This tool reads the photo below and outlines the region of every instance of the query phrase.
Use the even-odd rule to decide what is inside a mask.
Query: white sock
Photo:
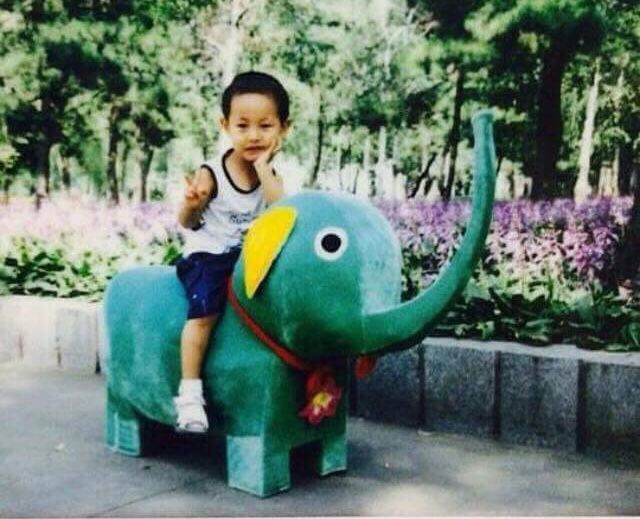
[[[202,380],[198,378],[194,379],[182,379],[180,383],[179,391],[179,395],[198,396],[202,396],[203,389]]]

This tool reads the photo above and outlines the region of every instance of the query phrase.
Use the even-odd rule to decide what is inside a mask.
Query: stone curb
[[[507,442],[581,452],[613,452],[640,455],[640,353],[611,353],[582,350],[572,345],[556,345],[539,348],[504,342],[485,342],[444,338],[429,338],[413,349],[425,362],[413,362],[410,367],[401,355],[392,355],[384,359],[384,369],[373,371],[368,380],[356,382],[357,405],[354,414],[382,421],[416,424],[426,430],[459,433],[492,438]],[[407,382],[400,379],[419,380],[419,395],[403,393]],[[415,400],[422,402],[423,407],[415,410]]]
[[[69,299],[43,298],[32,296],[9,296],[0,298],[0,362],[19,362],[31,367],[44,368],[57,368],[66,370],[90,372],[94,373],[99,371],[99,357],[105,350],[105,342],[102,321],[102,305]]]
[[[429,338],[414,348],[380,358],[373,373],[363,380],[352,380],[351,413],[371,419],[419,427],[427,430],[467,434],[515,443],[566,450],[602,452],[611,451],[640,454],[640,353],[616,354],[583,350],[566,344],[539,348],[504,342],[485,342],[444,338]],[[61,299],[26,296],[0,297],[0,362],[17,362],[35,367],[99,373],[106,349],[102,304]]]

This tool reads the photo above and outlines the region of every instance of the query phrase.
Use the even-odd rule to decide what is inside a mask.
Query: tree
[[[273,15],[277,24],[286,29],[286,34],[279,45],[271,49],[274,64],[311,88],[313,97],[317,103],[315,150],[309,185],[315,185],[322,160],[323,149],[325,142],[327,122],[327,96],[326,91],[328,76],[326,68],[331,54],[336,52],[335,42],[317,29],[324,23],[335,27],[339,22],[335,19],[322,19],[319,11],[314,5],[290,0],[284,0],[276,3]],[[249,60],[257,62],[258,58],[255,46],[249,50]],[[268,45],[268,39],[264,38],[262,45]]]
[[[168,111],[169,107],[169,94],[161,83],[153,87],[148,87],[133,105],[132,119],[136,129],[136,138],[140,147],[140,202],[147,202],[147,181],[155,150],[163,146],[175,136]]]
[[[465,88],[468,72],[478,67],[485,56],[487,50],[468,28],[466,22],[470,15],[482,7],[487,2],[483,0],[466,0],[452,3],[445,0],[422,0],[414,3],[432,14],[436,22],[435,39],[431,44],[435,47],[439,47],[438,52],[449,74],[451,84],[454,92],[450,126],[443,151],[443,163],[448,162],[443,194],[443,198],[447,200],[451,198],[454,185],[459,142],[461,138],[461,114],[466,95]],[[444,161],[444,157],[448,157],[448,161]]]
[[[42,2],[33,2],[23,6],[22,10],[15,13],[20,22],[14,36],[15,42],[22,53],[24,67],[20,72],[23,77],[23,91],[9,90],[9,94],[16,94],[13,102],[9,104],[4,111],[9,139],[18,151],[23,167],[35,172],[40,181],[35,183],[39,196],[50,191],[50,155],[52,147],[64,141],[64,119],[70,101],[86,89],[95,89],[104,83],[121,83],[122,76],[110,60],[99,53],[95,44],[88,35],[88,26],[69,19],[64,9],[56,4],[46,4]],[[11,57],[16,49],[2,49]]]
[[[608,154],[613,152],[618,161],[620,191],[625,194],[633,192],[633,204],[630,218],[623,232],[621,241],[616,252],[614,270],[617,283],[622,284],[637,277],[640,269],[640,205],[640,131],[640,66],[637,38],[640,33],[640,10],[635,3],[620,0],[611,2],[611,12],[617,12],[616,36],[607,47],[609,60],[614,66],[615,85],[611,102],[613,106],[612,114],[609,118],[605,135],[612,144],[606,148]]]
[[[76,105],[68,109],[72,100],[81,98],[96,107],[96,97],[105,107],[108,124],[107,177],[111,199],[117,203],[119,187],[115,172],[118,144],[127,130],[127,118],[133,112],[129,93],[136,80],[136,65],[144,56],[143,37],[153,32],[159,33],[173,24],[187,24],[198,10],[212,3],[201,0],[185,0],[180,2],[140,0],[68,0],[64,2],[35,1],[22,4],[9,4],[14,20],[9,42],[0,46],[0,55],[20,61],[24,83],[16,99],[0,104],[1,113],[6,124],[8,139],[19,153],[22,167],[37,171],[46,191],[50,191],[49,158],[53,145],[63,154],[79,154],[77,139],[65,132],[65,128],[78,130],[82,120]],[[153,134],[154,146],[172,135],[165,130],[169,107],[165,103],[162,123],[157,112],[144,121],[138,118],[146,136]],[[162,76],[163,65],[158,58],[150,69],[155,78],[138,87],[138,91],[145,90],[149,84]],[[4,83],[0,83],[3,93],[14,94]],[[171,48],[166,37],[160,47]],[[93,92],[93,97],[81,97],[85,92]],[[65,183],[69,180],[63,170]]]
[[[557,190],[556,167],[560,153],[563,135],[562,96],[562,80],[568,64],[578,53],[591,53],[598,49],[604,35],[605,23],[600,4],[595,0],[519,0],[515,3],[499,0],[495,0],[479,13],[480,22],[489,28],[485,33],[495,46],[502,66],[519,66],[518,57],[528,54],[535,73],[536,89],[534,112],[528,114],[535,120],[533,160],[526,165],[527,172],[533,179],[531,196],[535,199],[553,197]]]
[[[593,82],[589,89],[587,98],[585,120],[582,135],[580,142],[580,150],[578,178],[574,188],[574,199],[578,202],[583,201],[592,194],[592,188],[589,182],[589,176],[592,150],[593,150],[593,143],[594,125],[596,116],[599,87],[601,76],[599,63],[597,61],[594,69]]]

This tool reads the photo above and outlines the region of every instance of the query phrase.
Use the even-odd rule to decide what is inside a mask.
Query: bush
[[[537,345],[562,342],[572,343],[585,348],[607,348],[611,350],[640,350],[640,304],[637,298],[625,299],[618,297],[612,274],[614,252],[624,225],[629,217],[632,200],[628,198],[593,200],[577,206],[572,200],[556,200],[552,202],[511,201],[496,203],[486,248],[479,265],[461,297],[436,329],[434,334],[487,339],[514,340]],[[422,201],[378,202],[379,207],[392,223],[400,239],[404,256],[403,279],[403,298],[409,299],[430,284],[453,254],[463,233],[470,209],[469,203],[460,201],[432,204]]]
[[[640,349],[640,304],[637,298],[621,299],[611,283],[612,257],[623,226],[629,216],[631,199],[595,200],[578,206],[569,200],[535,203],[527,201],[500,202],[496,205],[487,244],[480,263],[464,292],[434,333],[484,339],[515,340],[536,345],[569,342],[581,347],[628,351]],[[0,207],[0,294],[26,294],[99,300],[109,279],[122,269],[137,264],[172,264],[180,254],[183,242],[173,211],[166,203],[157,202],[109,207],[105,202],[87,201],[77,203],[61,200],[45,203],[37,214],[28,202],[20,201]],[[394,202],[376,201],[377,205],[392,223],[400,239],[404,261],[402,276],[404,300],[412,297],[431,283],[452,255],[463,233],[469,212],[469,203],[460,201],[431,204],[422,201]]]
[[[68,201],[46,202],[38,213],[26,202],[15,202],[8,206],[0,206],[0,294],[17,294],[62,297],[79,297],[93,301],[101,299],[107,283],[118,271],[134,265],[171,264],[178,258],[182,247],[182,239],[174,222],[175,217],[167,206],[159,203],[123,205],[111,209],[105,202],[72,203]]]

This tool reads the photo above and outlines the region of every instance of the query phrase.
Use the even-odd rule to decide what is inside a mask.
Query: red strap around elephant
[[[265,344],[270,347],[279,358],[288,365],[302,371],[311,371],[314,367],[310,364],[285,348],[281,346],[264,331],[251,317],[243,308],[235,295],[232,286],[232,278],[228,279],[228,299],[231,304],[243,321],[256,336]]]
[[[356,359],[355,369],[355,373],[357,378],[361,379],[365,377],[371,373],[375,367],[377,361],[377,357],[373,356],[361,356]]]
[[[312,364],[299,357],[279,344],[263,330],[260,326],[246,311],[242,306],[234,293],[231,278],[229,278],[227,287],[228,299],[235,311],[248,328],[286,364],[301,371],[309,372],[305,385],[305,390],[307,402],[304,408],[300,411],[299,416],[306,418],[310,424],[317,425],[323,418],[333,416],[337,409],[338,403],[342,395],[342,390],[336,384],[332,365],[326,363]],[[367,375],[373,368],[375,364],[375,357],[359,357],[356,362],[356,375],[361,378]]]

